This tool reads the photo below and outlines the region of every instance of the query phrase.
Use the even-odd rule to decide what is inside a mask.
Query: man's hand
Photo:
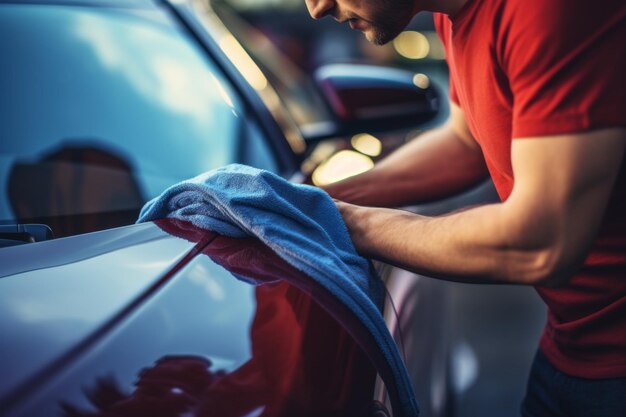
[[[582,263],[599,227],[615,180],[619,172],[626,145],[626,129],[616,128],[584,133],[536,138],[514,139],[512,147],[512,162],[516,185],[506,202],[478,207],[446,216],[431,218],[397,210],[363,207],[342,203],[337,203],[357,250],[363,254],[427,275],[466,282],[500,282],[537,285],[556,286],[565,284]]]

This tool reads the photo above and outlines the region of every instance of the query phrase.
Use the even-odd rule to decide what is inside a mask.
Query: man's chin
[[[374,32],[368,32],[363,33],[366,39],[371,43],[375,45],[381,46],[387,44],[396,38],[399,34],[391,35],[386,33]]]
[[[363,31],[364,35],[369,42],[375,45],[381,46],[387,44],[398,36],[402,31],[387,31],[376,29],[369,29],[371,30]]]

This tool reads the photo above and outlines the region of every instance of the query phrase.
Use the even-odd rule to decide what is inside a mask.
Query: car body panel
[[[158,226],[182,238],[161,239],[148,243],[197,249],[194,254],[140,303],[136,304],[117,325],[98,335],[85,350],[66,361],[63,367],[46,376],[45,384],[36,381],[21,402],[2,401],[10,406],[11,416],[61,416],[70,408],[84,415],[103,412],[102,405],[93,399],[113,387],[126,397],[108,405],[122,411],[129,401],[134,404],[135,415],[160,415],[149,413],[153,404],[142,394],[147,375],[159,375],[159,389],[167,390],[194,385],[198,376],[186,368],[189,364],[204,376],[205,394],[196,394],[195,404],[221,411],[218,415],[247,416],[262,411],[269,416],[314,415],[333,410],[344,416],[368,407],[373,399],[376,371],[369,358],[373,345],[360,346],[345,326],[354,318],[338,320],[318,302],[320,295],[311,279],[287,264],[256,239],[213,238],[211,234],[173,221],[160,221]],[[102,273],[109,277],[120,276],[101,291],[114,293],[128,281],[140,276],[158,275],[155,259],[166,259],[161,250],[135,245],[102,255],[103,261],[109,255],[130,257],[139,268],[127,267],[126,262],[111,263]],[[78,261],[70,264],[75,276],[87,283],[98,281],[100,276],[91,276],[92,265]],[[178,406],[174,398],[160,398],[162,408]],[[64,303],[82,309],[82,301],[70,296]],[[69,239],[81,240],[81,236],[53,241],[48,250],[55,251],[54,245]],[[64,277],[50,275],[48,279],[56,281]],[[171,374],[171,369],[183,369],[178,373]],[[23,285],[20,294],[28,293]],[[90,276],[81,274],[83,268]],[[154,252],[154,257],[145,255]]]
[[[0,251],[0,327],[4,335],[9,335],[10,343],[0,344],[0,366],[11,378],[0,378],[0,397],[11,396],[12,392],[33,378],[40,378],[47,369],[113,320],[183,259],[195,247],[192,243],[171,237],[152,224],[109,230],[81,236],[7,248]]]

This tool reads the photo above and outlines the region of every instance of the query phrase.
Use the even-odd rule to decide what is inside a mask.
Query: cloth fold
[[[198,227],[231,237],[253,236],[259,239],[285,261],[305,273],[328,290],[353,312],[371,333],[389,364],[398,390],[398,398],[406,415],[418,415],[418,410],[411,383],[394,341],[388,330],[381,314],[384,298],[384,286],[372,267],[370,262],[356,253],[343,219],[329,195],[317,187],[292,183],[272,173],[247,166],[232,164],[206,173],[168,188],[161,195],[147,203],[141,211],[137,223],[165,218],[175,218],[190,222]]]

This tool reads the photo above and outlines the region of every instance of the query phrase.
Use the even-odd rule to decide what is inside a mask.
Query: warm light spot
[[[420,73],[418,73],[414,75],[413,79],[413,83],[418,87],[422,89],[426,89],[430,86],[430,81],[427,75]]]
[[[393,46],[399,54],[406,58],[413,59],[422,59],[426,57],[430,50],[430,45],[426,36],[419,32],[413,31],[405,31],[393,40]]]
[[[374,166],[374,162],[369,157],[354,151],[348,150],[343,150],[334,155],[322,164],[313,172],[312,177],[313,183],[319,186],[329,184],[359,174],[368,170]]]
[[[219,43],[220,47],[233,63],[234,61],[243,76],[255,90],[262,90],[267,87],[267,80],[261,71],[237,40],[230,33],[221,38]]]
[[[382,144],[380,140],[373,136],[369,134],[363,133],[364,134],[359,134],[352,137],[351,142],[353,148],[362,153],[374,157],[379,156],[381,152],[382,148]]]

